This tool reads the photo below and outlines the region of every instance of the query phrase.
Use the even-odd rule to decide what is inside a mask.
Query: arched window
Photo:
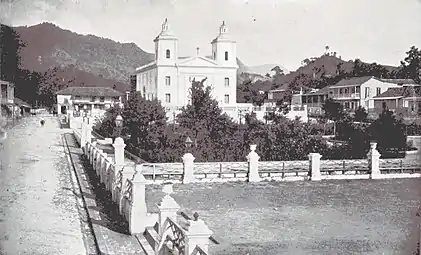
[[[225,61],[228,61],[228,51],[225,51]]]
[[[169,59],[170,59],[171,56],[170,51],[168,48],[166,51],[166,58]]]

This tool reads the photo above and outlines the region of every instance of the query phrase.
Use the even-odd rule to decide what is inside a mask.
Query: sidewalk
[[[82,191],[93,230],[101,254],[113,255],[126,254],[145,254],[139,244],[136,238],[128,233],[128,223],[119,215],[117,206],[111,201],[111,196],[99,182],[95,172],[89,164],[78,145],[76,140],[72,134],[68,133],[65,136],[70,149],[70,154],[80,186]]]

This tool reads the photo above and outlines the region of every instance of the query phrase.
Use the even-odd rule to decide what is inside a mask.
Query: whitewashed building
[[[123,107],[122,100],[123,93],[107,87],[69,87],[56,92],[57,100],[57,108],[58,114],[63,115],[67,115],[69,114],[74,117],[78,117],[82,116],[86,112],[90,116],[101,117],[105,114],[106,110],[115,105],[120,105],[118,106]]]
[[[154,39],[155,47],[155,60],[152,62],[136,69],[136,91],[140,91],[147,99],[153,99],[157,98],[167,110],[168,116],[171,120],[177,110],[191,102],[190,91],[191,85],[193,80],[200,81],[206,78],[205,85],[213,87],[212,95],[219,103],[221,108],[227,107],[231,109],[236,106],[237,63],[236,48],[236,43],[229,34],[226,24],[223,22],[219,29],[219,34],[211,43],[211,56],[201,55],[200,48],[196,49],[196,56],[181,57],[178,53],[178,39],[171,30],[167,19],[164,20],[160,34]]]

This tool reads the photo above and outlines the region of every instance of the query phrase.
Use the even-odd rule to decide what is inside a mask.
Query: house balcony
[[[341,94],[331,94],[331,98],[335,99],[336,100],[347,100],[354,99],[359,100],[360,98],[360,93],[350,93],[344,94],[345,93]]]
[[[105,101],[97,100],[93,101],[89,99],[73,99],[73,104],[104,104],[109,104],[120,103],[120,101],[118,100],[110,101],[112,100],[103,100]]]

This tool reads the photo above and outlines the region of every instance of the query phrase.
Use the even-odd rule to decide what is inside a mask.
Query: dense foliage
[[[193,142],[192,149],[197,161],[245,161],[250,144],[258,144],[257,151],[263,160],[279,161],[284,160],[299,160],[306,159],[311,152],[320,152],[324,158],[365,158],[369,148],[369,143],[373,140],[377,141],[381,152],[391,148],[405,149],[406,139],[404,125],[389,112],[384,112],[374,123],[361,122],[366,116],[363,111],[353,118],[346,113],[333,102],[327,101],[325,107],[328,113],[326,119],[336,120],[337,126],[337,141],[330,145],[321,135],[332,134],[332,124],[321,121],[321,123],[303,123],[297,120],[290,120],[283,117],[278,117],[269,125],[256,119],[255,115],[249,113],[245,117],[245,122],[240,124],[236,123],[219,108],[216,100],[211,97],[211,87],[204,87],[204,80],[200,82],[192,82],[191,92],[192,103],[181,109],[181,113],[177,115],[176,122],[167,122],[163,108],[157,100],[147,100],[138,93],[132,95],[125,109],[113,108],[109,109],[104,119],[98,123],[95,130],[105,136],[115,137],[115,119],[118,114],[122,114],[124,121],[123,136],[127,142],[129,150],[150,162],[180,162],[182,155],[186,152],[185,141],[188,136]]]

